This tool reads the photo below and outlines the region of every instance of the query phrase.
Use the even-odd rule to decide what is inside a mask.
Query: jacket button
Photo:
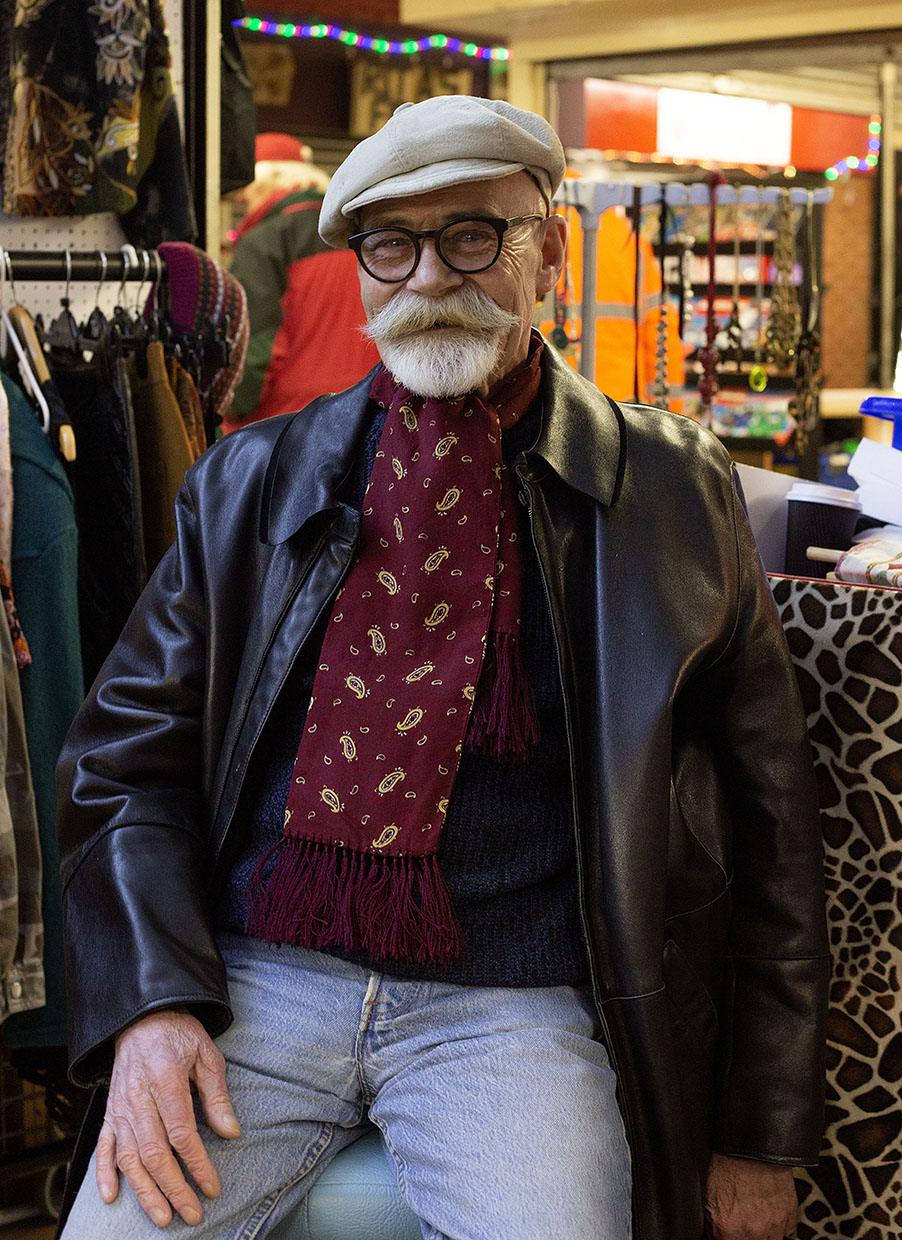
[[[13,981],[10,985],[9,990],[11,998],[15,1000],[19,999],[22,995],[23,988],[21,981]]]

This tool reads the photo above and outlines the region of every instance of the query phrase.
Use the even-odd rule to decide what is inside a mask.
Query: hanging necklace
[[[737,373],[741,372],[742,362],[743,333],[740,318],[739,302],[740,286],[740,216],[739,197],[737,188],[734,218],[734,239],[733,254],[734,264],[731,314],[725,329],[725,346],[721,352],[722,363],[730,362],[735,365]]]
[[[801,317],[797,291],[793,281],[794,255],[794,234],[790,190],[781,190],[778,205],[774,259],[774,278],[771,296],[771,313],[768,320],[767,337],[769,354],[781,369],[787,368],[793,361],[799,340]]]
[[[709,231],[707,248],[708,270],[706,321],[706,343],[698,356],[703,370],[698,385],[701,398],[701,420],[703,425],[710,425],[712,403],[719,389],[717,378],[718,354],[715,343],[718,329],[717,325],[715,301],[716,295],[716,240],[717,218],[717,187],[724,180],[719,173],[711,173],[708,178],[709,198]]]
[[[768,383],[768,374],[764,361],[765,329],[763,307],[763,217],[764,203],[759,201],[755,240],[756,286],[756,339],[753,365],[749,373],[748,383],[751,390],[759,394],[764,392]]]
[[[795,395],[790,403],[790,411],[796,421],[796,449],[800,457],[804,454],[815,426],[818,412],[818,396],[823,383],[819,332],[820,292],[814,234],[814,194],[809,190],[806,204],[805,221],[806,240],[805,245],[806,266],[802,315],[802,333],[797,345],[794,371]]]
[[[562,288],[559,294],[557,283],[553,290],[553,321],[554,325],[551,334],[551,340],[557,349],[563,352],[579,340],[570,336],[567,329],[572,301],[572,290],[568,251],[563,267]]]
[[[679,258],[679,301],[678,310],[680,339],[684,341],[687,328],[691,323],[694,311],[693,302],[693,290],[691,264],[696,237],[681,231],[678,238],[681,248]]]
[[[668,284],[666,260],[666,231],[667,215],[666,188],[662,185],[659,221],[659,260],[661,279],[661,299],[656,329],[656,342],[654,402],[657,407],[664,409],[669,408],[667,320],[668,310]]]

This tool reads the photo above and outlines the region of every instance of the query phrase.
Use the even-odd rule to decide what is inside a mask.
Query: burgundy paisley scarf
[[[461,934],[437,860],[439,842],[464,744],[501,760],[524,760],[538,738],[534,707],[518,654],[523,569],[517,544],[516,492],[501,454],[501,431],[514,424],[537,395],[542,339],[533,338],[528,360],[487,395],[440,401],[413,396],[380,367],[370,393],[388,411],[365,497],[358,555],[336,599],[324,641],[287,800],[284,835],[258,866],[251,892],[249,932],[271,942],[362,951],[376,959],[445,964],[462,954]],[[276,862],[266,884],[259,877],[273,852]]]

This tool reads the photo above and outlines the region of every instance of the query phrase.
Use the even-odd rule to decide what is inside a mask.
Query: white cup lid
[[[857,491],[804,480],[797,480],[792,486],[787,494],[787,500],[809,502],[854,509],[860,511],[861,505]]]

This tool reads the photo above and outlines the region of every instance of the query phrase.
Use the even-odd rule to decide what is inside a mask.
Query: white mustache
[[[504,310],[475,285],[466,285],[440,298],[427,297],[411,290],[402,290],[371,316],[365,326],[360,329],[365,336],[376,343],[390,343],[436,327],[455,328],[474,333],[494,335],[509,331],[520,325],[520,319],[514,314]]]

